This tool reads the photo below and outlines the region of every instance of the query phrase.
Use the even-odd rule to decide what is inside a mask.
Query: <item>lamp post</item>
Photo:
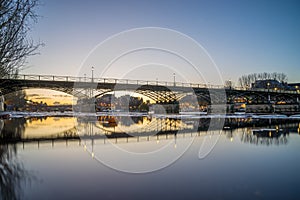
[[[94,81],[94,74],[93,76],[94,71],[94,67],[93,66],[91,71],[92,73],[92,79],[91,80],[93,84]]]
[[[175,73],[173,73],[173,77],[174,87],[176,86],[176,79],[175,81],[176,77]]]
[[[267,83],[268,93],[268,104],[270,111],[270,112],[274,112],[275,110],[271,104],[270,91],[269,93],[270,87],[270,82]]]
[[[270,87],[270,83],[268,81],[267,85],[268,93],[268,103],[270,103],[270,95],[269,91]]]

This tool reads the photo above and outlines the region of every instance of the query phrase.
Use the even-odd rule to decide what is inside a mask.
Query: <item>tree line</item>
[[[252,87],[251,86],[251,84],[256,82],[258,80],[276,80],[280,82],[285,82],[288,80],[287,75],[283,73],[279,73],[275,72],[271,73],[264,72],[262,73],[254,73],[246,75],[241,76],[238,80],[238,83],[239,87],[246,88]]]

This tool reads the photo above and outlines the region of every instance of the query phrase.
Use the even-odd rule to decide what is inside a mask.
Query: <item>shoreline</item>
[[[191,118],[195,119],[199,118],[247,118],[270,119],[300,119],[300,114],[296,113],[294,114],[288,115],[277,113],[269,113],[271,114],[263,113],[241,113],[209,114],[201,112],[193,112],[174,114],[159,114],[143,112],[120,112],[122,111],[114,112],[97,112],[93,113],[75,112],[33,112],[9,111],[0,112],[0,119],[21,118],[45,117],[88,117],[111,116],[118,116],[145,117],[168,118]]]

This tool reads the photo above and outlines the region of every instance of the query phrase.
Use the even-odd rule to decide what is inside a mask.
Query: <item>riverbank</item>
[[[196,112],[192,112],[176,114],[159,114],[143,112],[100,112],[92,113],[74,112],[68,111],[70,112],[25,112],[14,111],[10,112],[0,112],[0,119],[17,118],[45,117],[88,117],[111,116],[143,116],[163,118],[167,117],[176,118],[261,118],[265,119],[265,118],[288,119],[300,119],[300,114],[298,113],[281,114],[277,113],[270,114],[264,113],[247,113],[241,112],[222,114],[209,114],[201,112],[202,113]]]

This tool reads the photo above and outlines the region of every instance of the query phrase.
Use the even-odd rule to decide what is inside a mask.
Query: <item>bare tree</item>
[[[287,80],[287,75],[283,73],[279,73],[275,72],[271,73],[264,72],[262,73],[255,73],[241,76],[238,80],[239,86],[243,88],[247,88],[251,86],[251,84],[256,82],[258,80],[276,80],[280,82],[286,82]]]
[[[15,74],[23,67],[27,57],[36,53],[37,48],[43,44],[39,43],[35,44],[32,40],[28,38],[27,34],[30,29],[31,22],[37,22],[37,16],[34,10],[38,4],[37,0],[0,0],[0,77],[4,77],[8,74]]]
[[[287,80],[287,75],[283,73],[279,73],[277,76],[279,82],[286,82]]]

